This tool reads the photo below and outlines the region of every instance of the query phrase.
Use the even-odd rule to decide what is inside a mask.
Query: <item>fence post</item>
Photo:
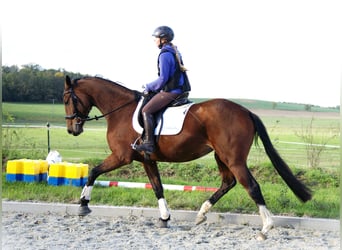
[[[48,121],[46,125],[47,127],[47,132],[48,146],[48,154],[50,151],[50,135],[49,131],[50,125]]]

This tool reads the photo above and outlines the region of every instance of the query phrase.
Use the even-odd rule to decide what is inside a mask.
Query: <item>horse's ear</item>
[[[67,75],[66,74],[65,81],[65,86],[70,87],[72,83],[71,84],[71,80],[69,76]]]

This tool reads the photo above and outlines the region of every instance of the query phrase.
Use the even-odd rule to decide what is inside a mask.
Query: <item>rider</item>
[[[168,105],[179,96],[186,92],[190,91],[190,85],[183,64],[181,56],[177,48],[171,42],[174,37],[174,32],[169,26],[161,26],[156,28],[152,35],[156,39],[154,39],[157,46],[161,51],[158,57],[158,78],[152,82],[145,85],[144,95],[147,95],[151,93],[156,93],[142,109],[142,113],[145,131],[145,136],[142,144],[136,146],[135,150],[140,152],[143,151],[149,154],[153,153],[155,149],[155,144],[154,131],[155,127],[154,114],[155,113]]]

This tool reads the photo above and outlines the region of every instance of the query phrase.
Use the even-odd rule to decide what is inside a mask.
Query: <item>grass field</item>
[[[261,146],[253,146],[248,160],[249,167],[260,184],[266,200],[273,213],[290,215],[335,218],[339,217],[340,192],[339,188],[340,146],[339,136],[340,132],[339,113],[335,110],[326,110],[318,112],[305,112],[302,105],[293,105],[290,110],[281,110],[263,109],[265,102],[253,109],[263,120],[275,146],[285,160],[298,176],[304,180],[314,192],[314,199],[306,204],[300,203],[275,172]],[[47,152],[47,121],[51,125],[49,129],[51,149],[59,151],[65,161],[89,163],[91,167],[97,164],[110,154],[106,140],[106,125],[105,120],[93,121],[86,124],[84,133],[76,138],[66,133],[64,114],[64,107],[60,104],[25,104],[3,103],[2,109],[3,115],[2,141],[3,153],[7,158],[2,160],[20,158],[45,159]],[[159,164],[162,177],[164,183],[173,184],[216,187],[220,186],[220,178],[213,157],[213,153],[197,160],[183,164],[163,163]],[[44,184],[18,183],[9,183],[5,181],[5,173],[3,173],[2,197],[11,200],[37,200],[42,201],[76,203],[82,189],[77,187],[55,187]],[[92,194],[92,204],[148,206],[155,207],[156,203],[153,192],[148,190],[96,187]],[[212,211],[224,211],[252,213],[257,212],[255,206],[242,187],[238,185],[214,207]],[[165,194],[171,209],[198,209],[202,202],[211,195],[206,192],[190,192],[166,191]],[[106,180],[148,182],[147,178],[140,164],[133,163],[116,171],[100,176],[99,180]],[[308,166],[307,145],[299,135],[307,133],[307,127],[311,127],[311,133],[313,137],[313,143],[318,145],[326,144],[319,158],[319,164],[314,170]],[[100,115],[95,108],[90,115]]]
[[[29,104],[3,103],[3,124],[14,126],[26,126],[24,127],[17,127],[3,128],[3,135],[13,136],[11,143],[4,141],[2,143],[5,149],[20,151],[29,155],[34,151],[36,157],[45,157],[47,153],[47,121],[50,125],[49,133],[51,149],[58,150],[64,159],[70,161],[84,161],[90,158],[98,158],[102,159],[109,154],[106,139],[106,124],[104,119],[88,122],[85,126],[85,132],[76,138],[66,133],[64,114],[64,106],[60,104]],[[327,144],[320,158],[320,167],[337,169],[340,165],[339,150],[339,137],[340,129],[338,112],[331,112],[329,108],[323,112],[304,112],[302,106],[293,104],[292,109],[297,107],[298,111],[291,111],[264,109],[258,108],[254,110],[262,119],[266,126],[274,144],[281,154],[290,165],[304,167],[308,165],[307,160],[307,146],[303,140],[298,135],[303,134],[312,121],[313,144]],[[250,155],[250,160],[251,164],[265,160],[265,154],[254,146]],[[93,109],[90,116],[101,115],[97,109]],[[255,107],[264,107],[266,102],[256,102]]]
[[[15,123],[26,124],[46,124],[46,122],[56,125],[64,125],[64,106],[61,104],[48,104],[14,103],[2,103],[2,118],[4,124],[9,123],[8,119],[8,115],[12,115],[15,120]],[[301,112],[306,110],[305,106],[304,104],[282,103],[277,103],[265,101],[251,100],[246,100],[234,99],[235,102],[249,109],[258,110],[270,110],[275,112],[284,110]],[[339,109],[335,108],[325,108],[313,106],[311,108],[311,112],[305,112],[308,113],[331,113],[336,115],[339,114]],[[100,115],[99,111],[95,107],[90,115]],[[92,126],[102,125],[104,124],[103,120],[100,120],[92,124]],[[194,102],[199,102],[207,100],[205,99],[200,99],[196,98],[198,99],[193,99]]]

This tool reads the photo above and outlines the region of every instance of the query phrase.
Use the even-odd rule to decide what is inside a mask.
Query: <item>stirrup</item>
[[[135,148],[134,149],[139,152],[144,152],[148,154],[152,154],[155,150],[155,146],[153,142],[146,141],[148,142],[143,142],[143,143],[139,145],[135,145]]]

